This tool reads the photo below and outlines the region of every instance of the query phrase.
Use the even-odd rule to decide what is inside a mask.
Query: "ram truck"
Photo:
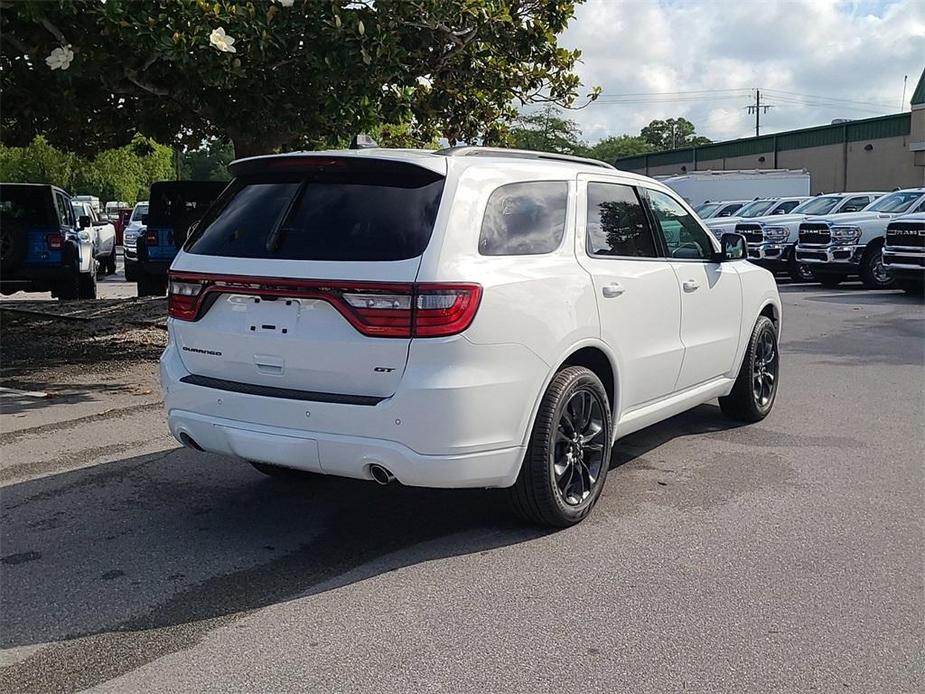
[[[797,261],[810,265],[815,278],[825,287],[835,287],[850,276],[858,275],[866,288],[873,289],[885,289],[893,287],[894,279],[882,262],[882,253],[887,226],[894,217],[925,210],[925,187],[900,190],[884,196],[860,212],[835,216],[809,217],[800,224],[796,251]]]
[[[786,273],[793,281],[802,282],[812,281],[813,277],[810,267],[797,261],[794,251],[798,238],[799,224],[809,216],[827,215],[838,215],[862,210],[875,200],[882,196],[881,192],[823,194],[808,200],[794,208],[790,214],[758,217],[737,223],[734,230],[747,239],[749,260],[774,273]]]
[[[883,265],[892,276],[897,286],[908,293],[920,295],[925,291],[925,211],[900,217],[890,222],[887,227],[883,249]]]

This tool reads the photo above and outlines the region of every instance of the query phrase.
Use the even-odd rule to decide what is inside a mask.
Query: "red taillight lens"
[[[476,284],[416,284],[416,290],[414,324],[414,337],[437,337],[457,334],[468,328],[474,318],[481,299],[481,286]]]
[[[479,306],[482,290],[481,285],[454,283],[450,284],[396,283],[325,281],[170,273],[167,311],[171,317],[189,321],[199,320],[207,296],[225,293],[317,299],[328,302],[363,335],[374,337],[406,338],[415,337],[440,337],[458,334],[470,326]]]
[[[63,248],[63,244],[64,240],[62,235],[58,233],[46,234],[46,242],[48,250],[60,250]]]
[[[168,295],[168,312],[169,316],[189,321],[195,320],[198,314],[200,298],[204,286],[202,282],[177,280],[171,277],[169,282]]]
[[[145,232],[145,241],[146,245],[151,246],[157,246],[159,242],[159,236],[157,230],[150,230]]]

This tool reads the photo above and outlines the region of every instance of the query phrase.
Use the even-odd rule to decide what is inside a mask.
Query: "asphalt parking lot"
[[[1,690],[11,692],[336,691],[340,692],[735,691],[824,691],[913,692],[925,690],[925,469],[925,311],[921,302],[898,292],[870,292],[852,284],[836,290],[785,284],[782,387],[773,414],[759,425],[734,426],[710,404],[619,441],[603,498],[590,518],[576,528],[553,533],[519,525],[507,515],[500,494],[480,491],[431,491],[325,478],[294,484],[265,478],[244,464],[182,449],[167,434],[155,378],[155,347],[127,346],[116,362],[89,358],[69,370],[46,361],[3,367],[3,427],[0,443],[3,524],[0,604]],[[106,282],[100,296],[129,287],[115,278]]]

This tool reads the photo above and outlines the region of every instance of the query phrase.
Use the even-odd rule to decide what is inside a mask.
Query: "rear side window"
[[[390,163],[371,166],[366,162],[362,169],[352,170],[349,164],[330,170],[320,169],[302,173],[242,176],[236,179],[199,226],[186,248],[190,253],[232,257],[343,261],[389,261],[409,259],[421,255],[429,243],[443,191],[444,178],[420,167]]]
[[[532,255],[550,253],[559,247],[564,233],[568,198],[568,184],[564,181],[536,181],[508,184],[498,188],[490,195],[482,223],[479,240],[479,251],[481,255],[491,256],[508,255]]]
[[[587,235],[588,251],[590,255],[599,256],[639,257],[654,258],[658,255],[652,233],[644,210],[634,188],[627,185],[603,183],[588,183]]]

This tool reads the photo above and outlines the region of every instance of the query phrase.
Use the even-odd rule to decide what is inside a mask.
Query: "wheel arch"
[[[619,368],[618,356],[606,345],[598,339],[585,339],[574,344],[564,351],[549,370],[535,399],[523,439],[524,445],[528,442],[533,429],[542,399],[555,375],[564,368],[571,366],[582,366],[594,372],[602,382],[609,399],[614,431],[615,431],[621,402]]]

